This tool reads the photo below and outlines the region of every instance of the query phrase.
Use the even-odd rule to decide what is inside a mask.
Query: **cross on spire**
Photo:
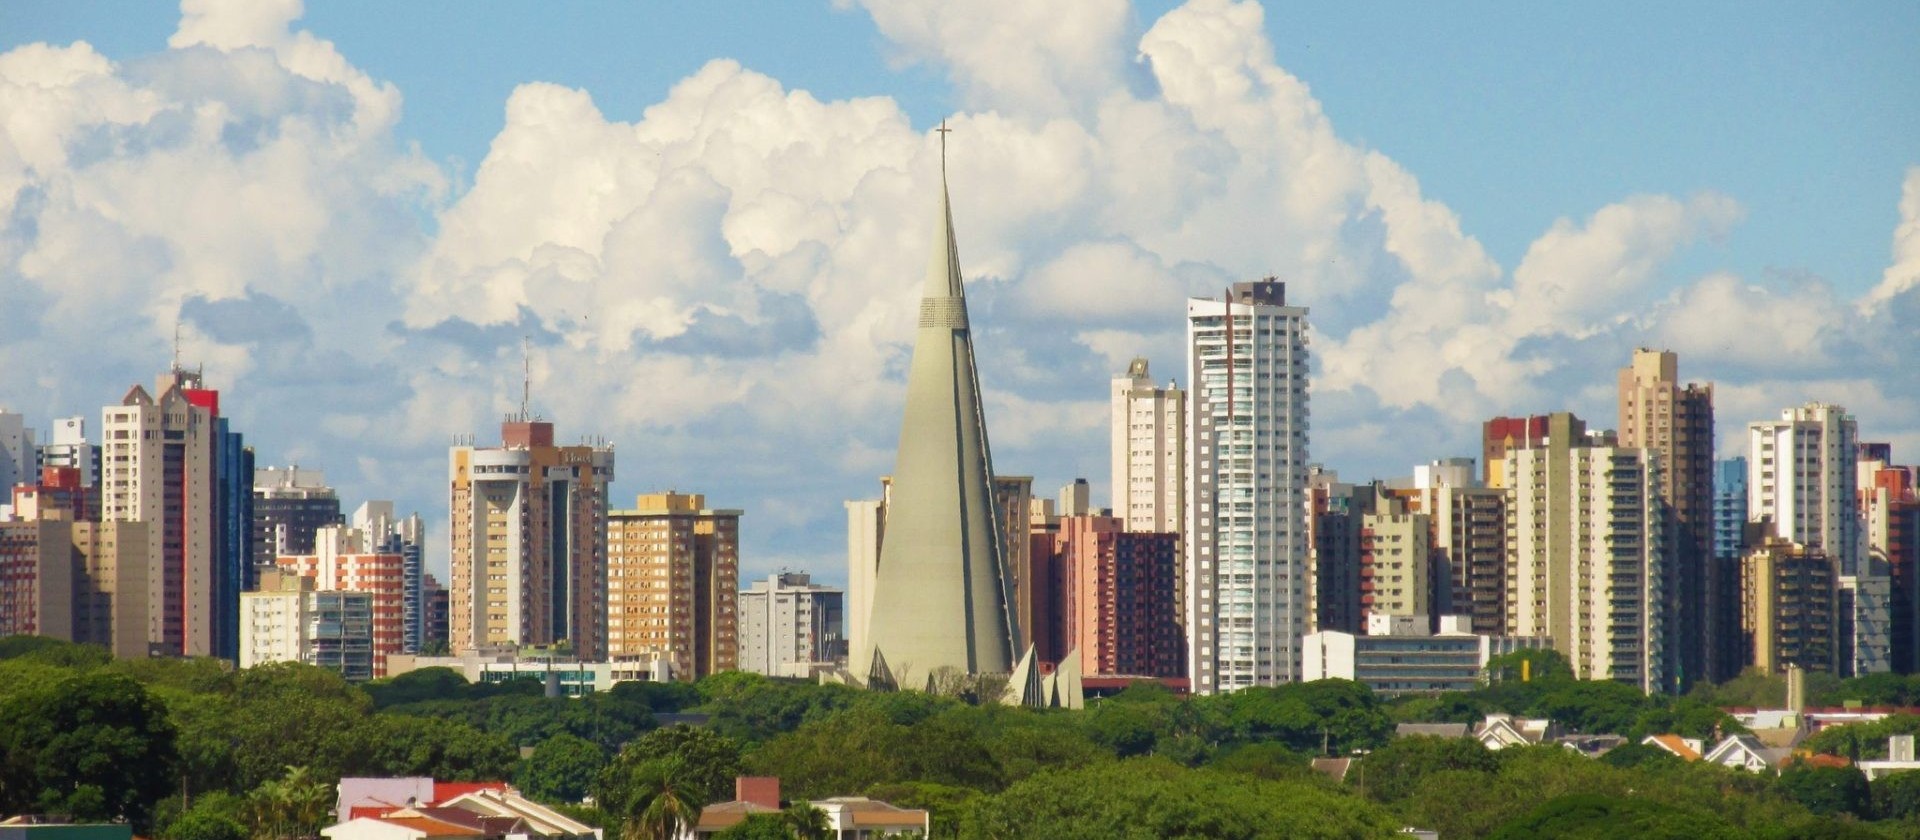
[[[943,119],[940,127],[936,129],[940,136],[941,156],[943,179],[945,174],[946,160],[946,135],[952,131],[947,125],[946,120]]]

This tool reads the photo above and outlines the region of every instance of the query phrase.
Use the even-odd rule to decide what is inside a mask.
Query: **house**
[[[902,808],[877,800],[849,796],[817,800],[809,803],[825,813],[834,840],[867,840],[898,835],[928,836],[930,829],[930,811]],[[757,814],[778,814],[782,812],[779,779],[774,777],[737,777],[735,800],[705,806],[694,826],[681,835],[683,840],[694,840],[711,836],[734,826]]]
[[[1705,749],[1703,740],[1686,738],[1675,734],[1663,734],[1659,735],[1649,735],[1642,739],[1640,743],[1658,748],[1685,761],[1697,761],[1702,759]]]
[[[1396,725],[1395,737],[1422,736],[1449,738],[1461,738],[1468,737],[1472,734],[1470,725],[1463,723],[1401,723]]]
[[[1787,748],[1768,746],[1752,734],[1729,735],[1704,755],[1703,760],[1712,764],[1755,772],[1775,770],[1792,754]]]
[[[8,818],[0,822],[0,840],[132,840],[131,828],[125,824],[75,824],[62,821],[55,821],[43,816],[23,815]]]
[[[825,812],[834,837],[844,840],[861,840],[903,834],[924,837],[930,834],[930,811],[901,808],[887,803],[862,797],[835,797],[810,803]]]
[[[1554,737],[1551,741],[1589,758],[1597,758],[1616,748],[1628,744],[1628,738],[1614,734],[1600,734],[1588,735],[1577,734]]]
[[[1549,719],[1524,719],[1501,713],[1488,714],[1473,735],[1489,750],[1499,750],[1509,747],[1538,745],[1558,735],[1558,729]]]
[[[1310,767],[1313,771],[1326,776],[1336,782],[1343,782],[1353,766],[1354,759],[1341,757],[1343,758],[1313,758],[1310,762]]]
[[[1915,736],[1911,734],[1889,736],[1889,757],[1885,760],[1867,760],[1859,762],[1858,766],[1870,781],[1901,772],[1920,770],[1920,763],[1915,756]]]
[[[514,838],[518,840],[603,840],[603,830],[587,826],[543,805],[528,800],[504,782],[438,782],[426,777],[341,779],[336,812],[341,821],[321,833],[331,840],[426,840],[430,838]]]

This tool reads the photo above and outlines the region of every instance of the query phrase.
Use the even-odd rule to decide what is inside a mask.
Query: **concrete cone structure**
[[[1007,597],[1010,590],[991,485],[992,469],[948,197],[943,182],[940,212],[929,262],[882,545],[873,586],[867,650],[852,652],[852,675],[872,686],[924,689],[941,673],[1002,674],[1011,671],[1015,633]]]

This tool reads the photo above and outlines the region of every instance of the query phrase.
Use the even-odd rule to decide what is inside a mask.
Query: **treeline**
[[[97,649],[32,638],[0,641],[0,810],[68,813],[83,819],[124,819],[159,840],[232,840],[309,837],[331,820],[332,784],[342,775],[427,775],[450,780],[511,779],[525,792],[634,840],[667,834],[708,802],[730,798],[736,774],[778,775],[788,799],[865,795],[933,812],[936,837],[1385,837],[1408,825],[1437,829],[1447,836],[1920,837],[1920,788],[1899,775],[1870,786],[1853,770],[1793,770],[1778,778],[1678,762],[1650,747],[1623,748],[1596,762],[1558,746],[1488,752],[1471,739],[1391,738],[1398,721],[1476,721],[1490,710],[1552,718],[1583,732],[1715,734],[1738,730],[1705,696],[1647,697],[1625,686],[1572,680],[1558,656],[1533,652],[1523,681],[1518,656],[1495,662],[1493,684],[1479,692],[1384,701],[1354,682],[1326,681],[1186,700],[1146,682],[1072,712],[980,706],[918,693],[876,693],[733,673],[691,684],[622,684],[609,692],[575,699],[542,697],[536,681],[472,686],[451,671],[430,669],[355,687],[320,669],[284,664],[236,672],[212,660],[112,661]],[[806,813],[755,821],[734,836],[807,836]],[[1343,782],[1312,772],[1308,759],[1327,754],[1357,758]],[[659,728],[657,714],[704,712],[708,726]],[[1871,749],[1874,731],[1855,738],[1855,749]],[[1846,747],[1838,729],[1819,736]],[[1920,722],[1895,719],[1881,731]]]

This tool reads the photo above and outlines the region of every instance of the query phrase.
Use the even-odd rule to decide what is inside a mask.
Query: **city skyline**
[[[172,49],[156,53],[173,23],[141,16],[122,24],[26,3],[3,14],[0,94],[35,118],[0,132],[14,159],[0,164],[0,294],[28,303],[0,316],[0,351],[22,374],[0,381],[0,403],[45,433],[60,416],[89,418],[164,367],[175,329],[264,465],[324,468],[347,504],[381,497],[428,516],[429,568],[446,576],[445,446],[454,435],[484,435],[519,402],[523,336],[532,336],[533,405],[568,433],[610,438],[624,450],[612,497],[682,486],[753,514],[742,534],[742,577],[788,567],[843,581],[844,499],[860,499],[891,466],[925,246],[910,223],[938,173],[934,123],[951,117],[957,222],[970,232],[964,268],[984,342],[981,379],[1000,468],[1051,486],[1083,475],[1107,503],[1108,385],[1138,355],[1171,372],[1183,358],[1179,300],[1273,274],[1314,314],[1314,459],[1352,479],[1401,475],[1432,459],[1472,454],[1482,418],[1561,411],[1612,417],[1613,373],[1637,345],[1678,351],[1689,381],[1715,383],[1719,457],[1741,451],[1744,427],[1811,399],[1843,405],[1901,460],[1920,450],[1920,379],[1896,354],[1920,336],[1920,133],[1854,99],[1901,98],[1899,83],[1832,94],[1846,155],[1803,144],[1798,179],[1858,184],[1877,165],[1878,193],[1852,193],[1854,240],[1843,259],[1816,236],[1753,242],[1826,211],[1833,199],[1810,184],[1805,208],[1778,201],[1779,185],[1652,171],[1517,201],[1545,212],[1521,221],[1467,199],[1459,209],[1421,188],[1459,178],[1437,147],[1408,150],[1363,115],[1352,66],[1326,65],[1256,6],[1201,2],[1155,12],[1089,4],[1075,11],[1086,26],[1013,49],[956,16],[918,28],[899,7],[823,14],[881,80],[826,79],[772,60],[693,64],[628,90],[529,83],[478,107],[505,110],[505,128],[479,142],[403,115],[442,99],[336,14],[260,5],[253,16],[195,1]],[[1920,30],[1911,10],[1864,7],[1819,35]],[[1892,61],[1883,49],[1856,59],[1865,83]],[[1578,87],[1592,67],[1552,65]]]

